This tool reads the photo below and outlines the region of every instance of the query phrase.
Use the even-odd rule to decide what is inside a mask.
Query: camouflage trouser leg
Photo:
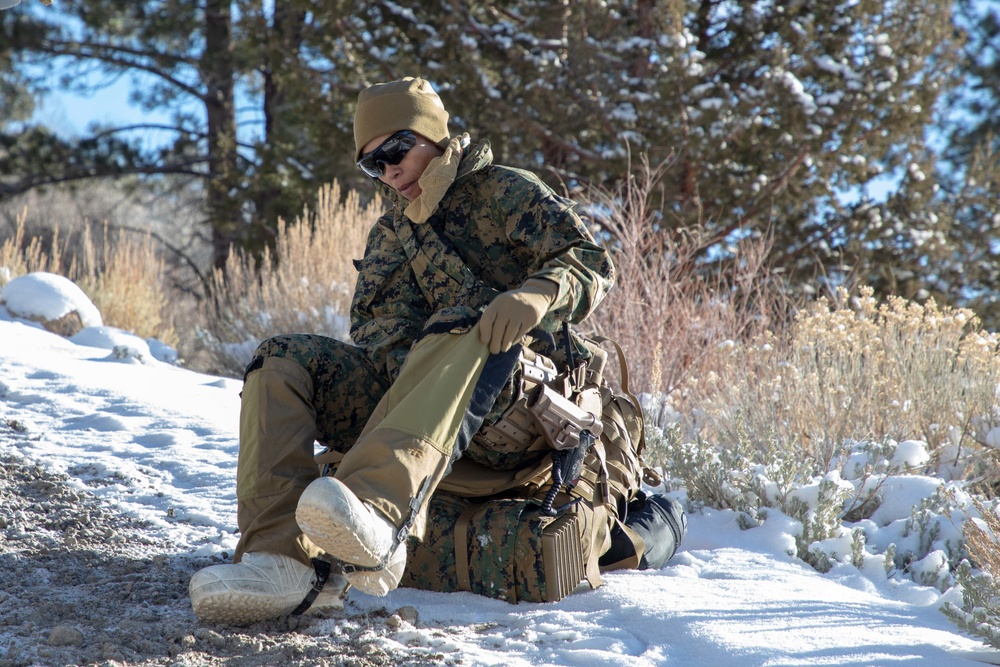
[[[376,372],[361,349],[331,338],[313,335],[290,335],[272,338],[260,344],[247,371],[242,397],[240,428],[240,452],[237,478],[238,522],[242,535],[236,550],[235,561],[248,551],[266,551],[288,555],[305,563],[321,552],[301,532],[293,515],[302,491],[319,473],[314,457],[314,442],[318,441],[342,452],[350,450],[389,384]]]

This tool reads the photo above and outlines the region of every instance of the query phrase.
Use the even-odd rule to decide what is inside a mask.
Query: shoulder
[[[531,192],[548,194],[552,192],[536,174],[528,170],[494,163],[492,149],[487,139],[477,144],[468,146],[465,150],[459,167],[455,190],[462,192],[466,196],[495,197],[512,192]]]
[[[491,183],[543,188],[547,190],[548,188],[535,173],[527,170],[503,165],[490,164],[470,175],[485,183]]]
[[[377,250],[395,236],[392,221],[392,216],[389,214],[382,214],[370,228],[368,232],[366,246],[366,255]]]
[[[468,176],[466,186],[483,198],[491,201],[495,204],[514,206],[524,206],[555,196],[552,190],[535,174],[530,171],[501,165],[489,165]]]

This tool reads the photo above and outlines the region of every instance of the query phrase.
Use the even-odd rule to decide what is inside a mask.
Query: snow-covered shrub
[[[955,584],[955,573],[967,555],[961,529],[974,499],[957,483],[914,473],[929,458],[925,443],[917,441],[890,441],[845,443],[827,467],[817,460],[776,449],[774,441],[764,444],[749,439],[746,431],[733,445],[717,446],[702,441],[684,442],[678,427],[663,431],[652,429],[647,433],[648,446],[669,464],[665,470],[673,486],[685,490],[691,510],[706,506],[739,512],[740,525],[748,530],[760,525],[775,511],[798,522],[799,530],[795,536],[796,555],[822,572],[841,564],[883,572],[887,576],[903,576],[943,590]]]
[[[802,530],[796,538],[797,556],[812,563],[816,562],[809,550],[810,543],[832,537],[840,526],[840,519],[851,485],[840,481],[837,474],[817,475],[818,469],[815,460],[781,452],[773,442],[763,447],[768,453],[762,457],[762,443],[751,441],[745,432],[731,445],[715,447],[703,441],[684,442],[677,427],[654,433],[648,444],[658,456],[670,461],[666,472],[683,487],[692,508],[708,506],[718,509],[731,509],[740,513],[740,524],[745,528],[757,527],[767,519],[768,509],[775,509],[800,522]]]
[[[974,501],[980,517],[967,520],[964,525],[965,541],[970,560],[964,561],[957,570],[957,579],[962,587],[962,606],[947,601],[942,608],[945,615],[964,631],[980,638],[993,648],[1000,649],[1000,582],[996,579],[1000,571],[1000,517],[998,513],[998,504],[995,500],[987,504],[980,501]]]
[[[768,509],[777,510],[799,522],[801,530],[796,537],[797,556],[819,568],[820,560],[810,549],[812,543],[834,537],[840,527],[844,507],[855,488],[841,479],[836,472],[817,476],[816,461],[782,454],[773,449],[767,457],[761,457],[758,445],[743,438],[731,446],[715,447],[701,441],[690,443],[682,442],[675,429],[664,433],[662,438],[653,438],[655,448],[671,462],[668,469],[669,475],[683,487],[692,508],[708,506],[718,509],[731,509],[739,512],[741,526],[748,529],[761,525],[768,518]]]
[[[797,315],[787,329],[767,329],[749,341],[734,340],[721,347],[729,358],[703,375],[687,379],[683,402],[664,392],[643,396],[647,427],[647,461],[662,467],[673,489],[685,491],[691,508],[703,506],[736,511],[744,528],[758,526],[777,511],[799,523],[795,554],[821,571],[844,566],[856,566],[872,576],[902,577],[943,590],[955,584],[961,564],[968,555],[961,524],[974,512],[967,479],[996,485],[1000,447],[1000,358],[997,335],[983,331],[970,311],[891,298],[884,304],[877,303],[870,288],[861,288],[856,298],[841,289],[833,300],[821,299]]]
[[[0,245],[0,286],[13,279],[30,273],[43,272],[63,276],[79,286],[100,312],[105,324],[147,338],[154,338],[174,347],[179,338],[172,321],[178,307],[171,298],[163,258],[151,235],[147,234],[140,240],[122,230],[113,230],[105,223],[101,238],[93,237],[89,225],[83,225],[73,245],[61,242],[58,226],[52,229],[49,236],[29,235],[25,226],[26,213],[18,217],[14,234]]]
[[[820,571],[826,571],[830,569],[829,555],[826,551],[814,549],[814,545],[835,538],[842,538],[841,524],[843,508],[846,503],[854,494],[854,487],[840,479],[838,473],[832,471],[821,477],[814,478],[807,483],[793,490],[782,509],[784,513],[800,522],[802,529],[796,537],[797,555]],[[848,546],[840,548],[842,555],[849,553],[854,557],[859,547],[855,542],[854,535]]]
[[[203,309],[198,337],[212,358],[214,372],[240,377],[254,350],[261,341],[274,335],[288,333],[316,333],[346,340],[349,329],[348,314],[356,276],[352,260],[363,255],[367,234],[382,209],[376,201],[363,206],[358,193],[353,191],[342,201],[340,186],[335,183],[320,189],[316,211],[305,210],[293,226],[279,220],[274,255],[266,250],[259,266],[251,256],[235,250],[230,254],[225,271],[215,271],[212,284],[212,303]]]
[[[657,430],[647,431],[647,448],[649,459],[670,461],[665,470],[671,480],[676,480],[685,489],[689,504],[695,508],[707,506],[719,509],[732,509],[741,513],[741,523],[748,527],[760,524],[766,516],[766,507],[783,507],[790,501],[789,497],[801,480],[810,477],[814,469],[814,462],[783,455],[775,448],[770,448],[768,457],[760,457],[761,445],[744,437],[725,447],[716,447],[700,440],[693,443],[683,441],[679,427],[675,426],[664,431]]]

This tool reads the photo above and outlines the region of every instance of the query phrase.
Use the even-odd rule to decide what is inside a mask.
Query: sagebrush
[[[966,561],[958,573],[958,579],[962,586],[963,597],[961,606],[950,601],[945,603],[942,610],[960,629],[981,639],[993,648],[1000,649],[1000,549],[1000,518],[996,500],[988,504],[977,500],[976,505],[981,518],[967,520],[964,527],[966,545],[971,559],[976,565]]]
[[[62,270],[61,247],[58,239],[59,227],[52,229],[53,239],[47,242],[41,236],[35,235],[27,237],[25,224],[27,210],[17,215],[14,232],[0,246],[0,287],[12,279],[25,274],[38,271],[58,273]]]
[[[259,262],[250,255],[235,249],[231,251],[224,270],[214,271],[209,298],[202,305],[198,334],[211,359],[211,370],[239,378],[260,341],[278,334],[293,333],[313,333],[348,340],[350,305],[357,273],[351,261],[362,257],[368,232],[382,211],[379,201],[364,202],[355,190],[344,195],[338,183],[321,187],[315,210],[305,209],[292,225],[280,220],[274,251],[267,250]]]
[[[691,380],[716,372],[726,357],[720,347],[723,341],[753,339],[773,327],[780,327],[792,309],[779,277],[767,263],[771,239],[762,235],[737,235],[731,240],[715,238],[703,226],[681,226],[672,217],[661,193],[662,180],[674,165],[669,161],[654,165],[643,159],[635,172],[611,189],[594,186],[582,193],[580,211],[593,226],[597,237],[610,251],[617,275],[615,288],[585,325],[618,342],[626,352],[633,386],[659,394],[674,411],[696,410],[696,396],[690,392]],[[716,260],[708,264],[703,257],[715,252]]]
[[[932,300],[922,304],[893,297],[879,304],[868,287],[861,287],[854,297],[842,288],[831,298],[821,298],[798,313],[787,330],[768,330],[750,341],[728,343],[726,364],[691,383],[704,414],[704,435],[725,442],[737,439],[736,423],[761,444],[776,436],[782,448],[829,464],[845,441],[920,438],[929,444],[935,464],[951,463],[957,474],[994,475],[994,450],[985,444],[997,420],[995,391],[1000,381],[1000,337],[982,329],[976,316],[967,309],[940,307]]]

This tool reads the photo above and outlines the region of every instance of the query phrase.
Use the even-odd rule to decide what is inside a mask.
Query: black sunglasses
[[[397,165],[403,160],[405,156],[416,144],[416,134],[410,130],[403,130],[393,134],[375,149],[361,157],[357,164],[369,177],[376,178],[383,176],[386,165]]]

